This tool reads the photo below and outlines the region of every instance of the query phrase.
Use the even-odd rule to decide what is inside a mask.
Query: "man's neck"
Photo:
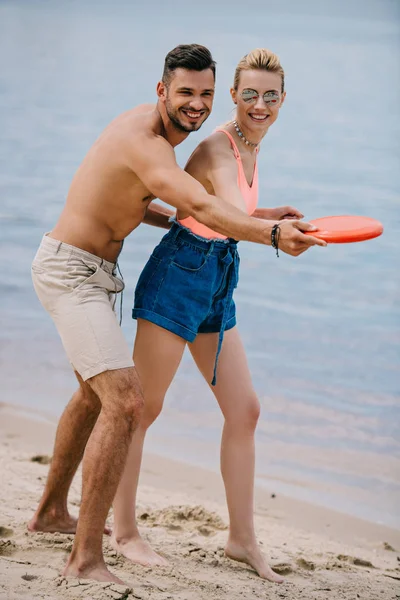
[[[173,124],[170,120],[162,104],[158,102],[156,108],[160,116],[160,133],[171,145],[173,147],[177,146],[187,138],[190,132],[179,131]]]

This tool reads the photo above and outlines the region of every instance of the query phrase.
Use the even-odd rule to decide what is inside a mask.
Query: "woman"
[[[147,565],[167,564],[140,536],[135,521],[136,491],[146,430],[160,413],[167,390],[176,372],[187,344],[198,367],[214,393],[225,419],[221,449],[221,466],[230,518],[229,538],[225,550],[228,557],[251,565],[261,577],[278,583],[283,580],[269,567],[257,543],[253,523],[254,453],[254,434],[260,410],[258,398],[253,388],[244,350],[236,325],[235,308],[232,295],[237,284],[239,261],[236,242],[210,230],[185,214],[178,213],[177,220],[153,252],[140,277],[136,288],[133,315],[138,321],[134,358],[145,396],[145,410],[140,424],[134,435],[127,465],[114,502],[114,529],[112,544],[116,549],[134,562]],[[303,218],[299,212],[289,207],[274,209],[257,209],[258,189],[257,156],[260,142],[277,118],[285,98],[284,73],[277,56],[267,49],[256,49],[242,59],[236,69],[231,95],[236,107],[235,120],[220,128],[198,146],[188,161],[186,170],[204,185],[208,192],[234,204],[255,217],[278,221],[284,218]]]

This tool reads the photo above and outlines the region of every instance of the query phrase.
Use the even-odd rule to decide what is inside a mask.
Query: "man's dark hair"
[[[196,44],[192,44],[188,45],[179,45],[168,53],[165,59],[164,68],[162,79],[163,83],[168,85],[171,79],[172,74],[176,69],[181,68],[189,70],[202,71],[206,69],[211,69],[215,78],[215,74],[216,64],[209,50],[204,46]]]

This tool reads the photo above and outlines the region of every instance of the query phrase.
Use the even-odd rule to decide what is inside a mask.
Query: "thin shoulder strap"
[[[222,128],[217,128],[216,127],[215,132],[222,132],[226,134],[230,140],[231,142],[232,147],[234,151],[235,157],[240,160],[241,160],[241,156],[236,144],[231,134],[226,130]],[[259,150],[259,146],[257,146],[256,149],[256,154],[258,154]]]
[[[230,140],[234,154],[236,159],[241,161],[241,158],[240,153],[234,140],[231,134],[226,130],[222,128],[216,128],[215,131],[218,132],[222,132],[227,135],[227,136]]]

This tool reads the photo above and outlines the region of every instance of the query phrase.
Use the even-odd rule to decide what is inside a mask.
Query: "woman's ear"
[[[237,93],[235,89],[231,87],[230,92],[232,100],[235,105],[237,104]]]

